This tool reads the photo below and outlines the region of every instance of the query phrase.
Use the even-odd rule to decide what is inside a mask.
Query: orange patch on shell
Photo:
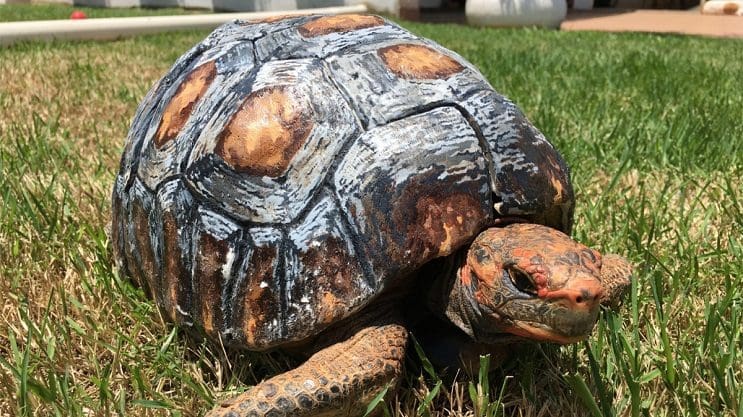
[[[443,254],[447,254],[451,253],[453,240],[452,231],[453,233],[454,226],[450,225],[446,223],[443,223],[442,226],[445,236],[444,240],[440,243],[439,248],[439,253]]]
[[[380,49],[378,53],[385,65],[395,74],[400,77],[408,79],[439,79],[446,78],[463,70],[464,66],[454,59],[446,55],[427,46],[412,44],[402,44],[387,47]]]
[[[425,253],[424,257],[433,254],[437,256],[446,256],[459,247],[475,233],[478,226],[479,214],[479,203],[470,196],[465,194],[454,194],[446,197],[428,196],[422,197],[416,206],[417,219],[416,230],[410,233],[417,233],[427,245],[436,245],[435,249],[431,246],[432,253]]]
[[[313,125],[310,108],[300,104],[286,87],[269,87],[252,93],[248,96],[219,136],[215,152],[236,170],[253,175],[277,177],[285,172],[294,156],[308,137]]]
[[[175,138],[184,126],[194,109],[196,104],[206,91],[214,79],[216,72],[216,66],[213,60],[203,64],[189,74],[181,84],[163,112],[159,126],[155,134],[154,141],[157,148],[161,148],[165,144]]]
[[[378,16],[353,14],[341,15],[325,16],[306,23],[298,28],[300,35],[307,38],[321,36],[333,33],[342,33],[372,27],[384,25],[384,20]]]
[[[739,5],[735,3],[727,3],[723,6],[722,10],[724,14],[732,15],[736,13],[739,9]]]
[[[553,201],[557,204],[561,204],[565,199],[564,187],[563,182],[564,174],[559,164],[551,154],[547,158],[549,165],[546,169],[546,173],[549,175],[551,184],[555,192]]]
[[[256,318],[250,317],[245,325],[245,329],[246,339],[249,345],[255,345],[255,339],[257,328],[257,323]]]
[[[555,190],[555,195],[553,201],[558,204],[562,202],[564,198],[563,186],[561,181],[553,176],[550,180],[554,190]]]

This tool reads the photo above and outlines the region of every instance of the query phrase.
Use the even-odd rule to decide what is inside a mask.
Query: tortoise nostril
[[[601,289],[599,288],[594,290],[587,288],[582,288],[579,293],[575,295],[574,302],[579,305],[584,304],[589,304],[594,302],[600,298],[601,294]]]
[[[576,306],[589,305],[599,298],[600,294],[596,291],[594,291],[589,288],[582,288],[576,292],[571,295],[572,301]]]
[[[547,294],[546,298],[550,299],[561,300],[562,304],[569,308],[576,308],[582,310],[592,310],[597,307],[601,298],[603,291],[600,285],[591,281],[585,281],[583,282],[573,282],[574,285],[559,290],[551,291]]]

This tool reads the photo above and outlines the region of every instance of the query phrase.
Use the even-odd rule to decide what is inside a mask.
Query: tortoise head
[[[478,236],[469,249],[465,263],[459,270],[459,278],[464,286],[469,288],[472,306],[477,309],[477,320],[470,320],[472,331],[480,341],[486,342],[500,338],[506,333],[528,339],[566,344],[586,338],[592,330],[597,319],[600,305],[614,289],[602,285],[602,256],[596,251],[576,242],[566,235],[552,228],[535,224],[517,223],[505,227],[487,229]],[[627,272],[623,282],[629,283],[629,268],[624,268]]]

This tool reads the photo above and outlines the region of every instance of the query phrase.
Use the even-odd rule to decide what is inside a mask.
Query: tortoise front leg
[[[365,327],[346,340],[322,349],[297,368],[271,378],[257,385],[245,393],[223,403],[208,413],[206,417],[257,417],[302,416],[314,417],[327,416],[349,416],[362,415],[369,402],[388,384],[394,385],[401,374],[409,332],[403,326],[396,324],[381,325]]]

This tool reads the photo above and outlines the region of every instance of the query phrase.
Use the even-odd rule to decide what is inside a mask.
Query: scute
[[[246,247],[235,284],[233,301],[234,305],[233,323],[231,343],[260,350],[268,348],[286,340],[284,336],[283,323],[282,295],[284,288],[283,251],[285,238],[282,231],[275,228],[252,228],[247,230],[251,241]]]
[[[122,257],[126,265],[126,270],[134,279],[151,297],[156,298],[160,290],[157,285],[160,266],[158,253],[159,237],[157,224],[159,220],[154,209],[154,198],[139,180],[135,180],[127,195],[122,200],[121,208],[117,214],[123,225],[122,230],[124,242]]]
[[[349,233],[345,224],[343,211],[336,202],[331,190],[323,190],[315,204],[302,220],[289,230],[285,267],[286,275],[287,332],[297,338],[310,336],[348,316],[362,307],[373,295],[381,284],[374,276],[366,276],[363,258],[353,245],[353,237]]]
[[[223,129],[217,140],[215,151],[227,164],[237,171],[251,175],[277,177],[285,173],[289,165],[299,149],[303,146],[313,127],[313,122],[310,108],[304,103],[298,103],[293,94],[288,88],[281,86],[264,88],[251,93]]]
[[[575,198],[570,180],[569,170],[562,157],[547,139],[533,126],[513,103],[491,90],[482,90],[465,98],[459,104],[472,118],[480,129],[490,151],[494,195],[500,200],[495,202],[494,208],[500,216],[526,218],[535,223],[547,225],[567,233],[571,231]]]
[[[467,95],[483,89],[489,89],[487,82],[480,73],[455,54],[427,41],[391,39],[367,44],[359,44],[345,50],[343,54],[328,57],[327,62],[340,89],[348,96],[355,107],[364,126],[372,128],[420,111],[424,108],[447,104],[454,105]],[[402,60],[400,51],[416,51],[428,59],[412,64],[410,60]]]
[[[286,27],[268,34],[255,42],[257,56],[260,61],[312,58],[326,58],[332,55],[339,55],[346,54],[348,50],[363,44],[377,44],[385,40],[420,40],[416,36],[396,25],[373,15],[371,19],[364,18],[355,20],[345,17],[340,20],[334,16],[312,16],[303,22],[291,27]],[[353,30],[342,30],[353,28]]]
[[[487,164],[477,136],[461,113],[455,107],[442,107],[396,121],[365,132],[351,147],[335,173],[334,180],[339,200],[349,217],[352,229],[359,238],[364,255],[371,262],[374,276],[383,282],[408,274],[435,257],[445,256],[471,239],[493,220],[489,191]]]
[[[190,72],[178,87],[175,93],[164,110],[158,127],[154,137],[155,147],[160,148],[166,143],[174,139],[185,125],[194,109],[210,85],[213,81],[216,74],[216,65],[214,61],[208,61]]]
[[[225,24],[177,60],[171,70],[149,91],[134,117],[112,195],[112,243],[119,272],[133,278],[147,290],[168,319],[233,345],[259,350],[307,340],[373,302],[379,295],[432,259],[450,255],[494,223],[497,217],[519,216],[569,232],[572,219],[573,194],[567,167],[558,152],[512,103],[494,91],[480,73],[460,56],[376,16],[302,16],[249,22],[235,21]]]
[[[157,203],[155,210],[162,216],[162,270],[159,283],[161,302],[160,306],[166,317],[178,324],[194,324],[191,312],[193,301],[192,287],[193,247],[191,240],[193,233],[194,224],[193,220],[196,204],[191,195],[180,180],[174,180],[161,186],[156,197]]]
[[[194,56],[191,61],[171,77],[166,77],[169,86],[158,98],[157,110],[153,111],[149,120],[132,127],[130,132],[137,137],[144,138],[139,156],[138,175],[150,190],[154,190],[168,178],[182,174],[185,163],[198,138],[205,134],[204,130],[209,128],[209,121],[224,96],[240,86],[253,71],[252,44],[239,42],[223,45],[218,50],[211,49]]]
[[[232,279],[229,275],[232,265],[230,261],[231,249],[228,241],[220,239],[209,233],[200,233],[193,237],[196,249],[193,267],[193,290],[195,294],[193,314],[196,321],[202,325],[206,334],[216,334],[223,329],[225,322],[224,311],[221,307],[222,295],[225,290],[224,285]]]
[[[314,59],[271,61],[261,66],[243,88],[226,95],[213,113],[204,133],[198,138],[188,161],[186,176],[192,190],[238,219],[258,223],[290,223],[306,208],[312,195],[320,185],[341,148],[360,133],[361,127],[352,109],[328,77],[321,61]],[[231,126],[237,122],[239,128],[230,133]],[[226,136],[234,146],[224,146]],[[251,137],[244,137],[245,132],[259,133]],[[232,151],[237,152],[235,159],[230,157]],[[251,105],[257,100],[259,105]]]

